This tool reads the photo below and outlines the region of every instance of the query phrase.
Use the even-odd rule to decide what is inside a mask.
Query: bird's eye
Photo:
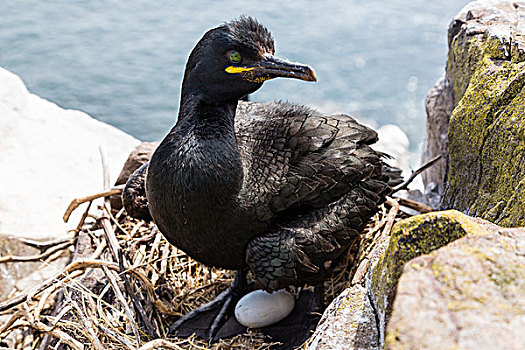
[[[230,61],[234,63],[238,63],[241,61],[242,57],[240,53],[236,51],[232,50],[228,52],[228,57]]]

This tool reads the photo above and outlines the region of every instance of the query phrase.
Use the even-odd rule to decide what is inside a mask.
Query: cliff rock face
[[[451,207],[505,226],[525,226],[525,50],[525,2],[493,2],[491,7],[481,7],[474,3],[456,20],[462,23],[460,28],[452,40],[447,68],[451,75],[456,106],[452,114],[449,127],[449,172],[443,206],[447,208]]]
[[[525,101],[525,75],[524,71],[525,59],[525,1],[488,1],[484,0],[470,3],[456,16],[449,29],[449,54],[445,80],[431,91],[427,100],[428,122],[428,141],[426,159],[440,152],[446,155],[448,150],[448,174],[442,208],[454,208],[505,226],[525,226]],[[425,182],[434,181],[441,185],[444,172],[444,164],[426,175]],[[449,121],[447,117],[451,104],[454,108]],[[448,124],[448,138],[443,133]]]

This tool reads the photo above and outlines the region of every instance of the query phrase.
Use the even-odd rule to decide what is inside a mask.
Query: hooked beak
[[[255,64],[249,66],[243,67],[230,66],[226,68],[226,72],[233,74],[241,74],[244,79],[253,82],[260,83],[273,78],[281,77],[292,78],[315,82],[317,79],[315,72],[310,66],[291,62],[274,56],[270,54],[265,54],[264,58]]]

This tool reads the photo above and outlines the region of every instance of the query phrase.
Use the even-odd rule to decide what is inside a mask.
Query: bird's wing
[[[324,207],[313,209],[296,217],[276,223],[264,234],[256,237],[250,241],[247,248],[246,257],[247,262],[261,286],[268,291],[272,291],[285,287],[290,284],[298,285],[319,281],[326,277],[327,269],[336,258],[358,239],[359,235],[369,219],[377,210],[377,206],[383,199],[388,185],[380,180],[371,179],[361,182],[339,199]]]
[[[344,115],[323,116],[317,112],[298,105],[280,102],[264,103],[239,103],[236,119],[236,134],[244,169],[244,182],[240,197],[241,204],[253,212],[257,219],[262,221],[274,219],[287,210],[303,206],[318,208],[328,205],[350,191],[358,183],[370,177],[381,176],[383,165],[380,154],[372,150],[368,145],[377,140],[377,134],[372,130],[358,123],[351,117]]]

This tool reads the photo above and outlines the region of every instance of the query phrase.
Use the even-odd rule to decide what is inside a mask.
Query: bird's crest
[[[223,28],[227,29],[230,34],[232,39],[242,44],[252,48],[255,51],[262,53],[269,53],[273,54],[275,51],[274,44],[274,40],[269,30],[252,17],[243,15],[238,18],[224,24]]]

